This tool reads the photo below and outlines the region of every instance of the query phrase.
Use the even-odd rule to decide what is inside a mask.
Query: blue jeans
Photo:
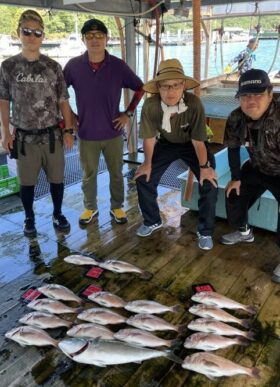
[[[157,199],[158,194],[157,189],[161,177],[171,163],[179,159],[184,160],[199,181],[200,171],[199,162],[194,149],[192,142],[181,144],[171,143],[164,139],[159,139],[155,146],[152,161],[152,169],[150,181],[146,183],[146,176],[140,176],[136,181],[139,204],[144,220],[144,225],[149,226],[161,222],[161,219]],[[202,187],[199,183],[198,218],[198,230],[201,235],[212,235],[213,233],[215,218],[215,208],[217,197],[217,189],[207,180],[205,180]],[[208,159],[214,169],[215,167],[215,160],[212,154],[207,149],[208,155]]]

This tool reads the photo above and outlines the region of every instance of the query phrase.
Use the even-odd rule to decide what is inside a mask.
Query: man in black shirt
[[[280,103],[273,99],[272,85],[266,72],[258,69],[253,69],[248,71],[240,77],[237,95],[240,101],[240,106],[231,113],[227,121],[225,131],[225,143],[228,147],[228,153],[231,175],[231,179],[226,188],[226,210],[229,223],[237,227],[237,231],[222,236],[221,243],[228,245],[233,245],[240,242],[254,242],[254,237],[252,229],[248,223],[248,210],[261,195],[267,190],[271,192],[279,203],[280,199]],[[250,157],[241,168],[240,161],[240,145],[245,145]],[[278,215],[277,242],[280,246],[280,237],[279,212]]]

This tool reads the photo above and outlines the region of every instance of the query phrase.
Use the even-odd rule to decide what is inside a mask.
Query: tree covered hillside
[[[63,37],[75,31],[75,21],[77,21],[78,32],[80,30],[85,20],[96,17],[104,22],[110,30],[111,36],[116,37],[119,35],[117,27],[115,22],[114,17],[94,14],[77,13],[57,11],[50,11],[44,10],[37,10],[42,16],[45,22],[46,34],[48,39]],[[25,10],[25,8],[12,6],[0,6],[0,34],[7,34],[16,37],[17,22],[21,13]],[[168,14],[164,14],[163,21],[166,23],[165,30],[175,34],[178,29],[184,30],[191,27],[190,19],[181,18],[180,19]],[[224,21],[224,27],[240,27],[246,29],[253,28],[258,24],[258,19],[255,15],[254,17],[249,17],[226,19]],[[263,30],[275,30],[275,27],[280,23],[279,16],[268,16],[260,18],[260,23]],[[221,25],[221,20],[213,21],[212,28],[219,28]]]

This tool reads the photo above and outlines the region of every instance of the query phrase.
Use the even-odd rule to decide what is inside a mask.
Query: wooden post
[[[201,64],[201,57],[200,53],[201,47],[201,38],[200,15],[200,10],[201,0],[193,0],[193,70],[194,78],[200,82],[201,76],[201,72],[200,68]],[[191,199],[193,187],[194,176],[191,170],[189,171],[188,179],[186,183],[184,195],[184,199],[187,201]],[[194,90],[195,95],[200,96],[200,87],[196,87]]]
[[[197,79],[200,83],[201,77],[201,68],[200,70],[201,64],[201,33],[200,12],[201,0],[193,0],[193,74],[195,79]],[[200,87],[196,87],[194,90],[195,95],[200,96]]]
[[[146,83],[150,78],[149,70],[150,50],[150,43],[146,40],[148,39],[143,39],[143,59],[144,79],[144,83]],[[143,28],[144,36],[148,36],[150,33],[150,21],[146,19],[146,20],[143,21]]]
[[[126,53],[125,42],[125,38],[121,21],[119,17],[115,17],[115,21],[118,29],[120,42],[121,52],[121,57],[123,61],[126,61]],[[124,102],[125,108],[127,108],[129,103],[129,96],[128,89],[124,89]]]
[[[206,41],[205,42],[205,67],[204,78],[207,79],[208,77],[208,72],[209,54],[210,50],[209,41],[209,32],[206,25],[204,21],[202,19],[201,23],[205,36]]]
[[[125,18],[125,32],[126,54],[126,60],[128,64],[132,69],[132,70],[136,71],[136,52],[135,35],[135,31],[134,26],[129,18]],[[137,131],[137,120],[135,119],[133,123],[132,127],[128,128],[127,134],[128,138],[128,154],[136,153],[137,151],[138,136]],[[129,90],[129,99],[131,99],[133,94]]]
[[[206,43],[205,50],[205,62],[204,79],[207,79],[208,77],[209,64],[210,48],[211,41],[212,35],[212,24],[211,20],[207,20],[205,23],[202,19],[201,23],[205,34],[206,40],[205,45]],[[210,17],[211,17],[212,13],[212,6],[208,6],[207,8],[207,12]]]
[[[193,190],[194,176],[193,172],[190,169],[189,171],[188,178],[186,182],[184,194],[184,197],[183,197],[185,201],[190,201],[191,199]]]

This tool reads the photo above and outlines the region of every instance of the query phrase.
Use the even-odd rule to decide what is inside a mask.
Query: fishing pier
[[[64,212],[71,224],[71,232],[65,235],[54,230],[51,217],[52,207],[48,195],[35,202],[38,238],[29,240],[22,235],[23,212],[19,198],[15,195],[1,200],[1,246],[0,250],[1,294],[1,333],[0,372],[1,386],[111,386],[254,386],[277,386],[280,382],[279,366],[280,352],[279,340],[280,336],[279,286],[271,281],[271,272],[279,261],[279,248],[275,243],[275,233],[255,228],[255,243],[230,247],[219,244],[219,237],[230,230],[225,220],[217,219],[213,250],[205,252],[197,248],[196,233],[197,212],[184,210],[180,204],[180,191],[161,187],[159,200],[164,226],[149,238],[141,239],[135,233],[141,222],[135,184],[132,180],[126,179],[126,196],[125,209],[128,215],[128,224],[116,225],[109,216],[108,172],[98,174],[99,199],[99,218],[82,230],[77,222],[82,209],[82,196],[80,182],[65,189]],[[117,295],[128,301],[139,299],[153,300],[169,305],[179,304],[183,308],[180,313],[167,313],[161,316],[174,324],[186,324],[195,317],[187,311],[191,304],[192,284],[210,282],[218,292],[246,304],[254,304],[259,310],[252,327],[256,332],[256,340],[247,347],[235,346],[229,349],[219,350],[218,354],[248,367],[257,366],[261,372],[261,382],[245,376],[239,376],[212,382],[205,377],[183,369],[178,365],[164,358],[146,361],[141,364],[130,364],[103,368],[75,363],[56,348],[21,347],[17,344],[4,338],[5,331],[20,325],[17,320],[30,311],[20,297],[29,289],[48,283],[56,283],[66,286],[78,295],[86,287],[93,284]],[[62,259],[71,254],[85,254],[99,259],[114,258],[126,261],[152,273],[152,277],[148,282],[135,274],[120,274],[104,271],[99,279],[92,279],[85,276],[90,267],[71,265]],[[188,330],[179,336],[176,332],[162,332],[158,335],[168,340],[178,338],[184,341],[192,332]],[[65,337],[65,328],[48,331],[51,336],[59,340]],[[181,359],[193,352],[181,346],[175,352]],[[131,313],[119,308],[118,313],[128,317]],[[64,316],[77,324],[75,315]],[[92,302],[87,302],[85,308],[97,306]],[[240,317],[249,317],[242,312],[234,314]],[[122,324],[111,328],[115,330],[123,328]]]
[[[110,215],[109,173],[102,165],[98,177],[98,202],[99,216],[87,226],[79,226],[79,217],[83,210],[83,198],[80,175],[68,182],[64,192],[63,212],[72,226],[67,233],[55,231],[52,221],[52,203],[50,195],[40,194],[34,204],[38,234],[36,238],[26,238],[23,234],[24,211],[16,188],[14,194],[0,197],[0,348],[0,387],[175,387],[280,387],[280,285],[271,280],[273,270],[280,262],[279,247],[276,243],[275,232],[259,227],[254,228],[255,242],[251,243],[226,246],[219,243],[220,236],[233,230],[228,225],[227,220],[217,215],[213,250],[203,251],[197,247],[197,212],[182,205],[182,195],[179,176],[187,167],[172,168],[166,181],[161,181],[158,198],[163,226],[148,238],[141,238],[136,235],[136,231],[142,222],[134,178],[136,168],[144,157],[136,134],[137,123],[133,121],[124,157],[125,209],[129,221],[124,224],[116,224]],[[20,325],[19,320],[30,311],[26,298],[40,287],[47,284],[57,284],[65,286],[84,299],[83,310],[99,306],[84,296],[84,290],[89,287],[113,293],[128,302],[135,300],[152,300],[168,306],[180,305],[180,312],[167,312],[161,315],[165,320],[181,328],[180,332],[170,331],[154,332],[157,336],[167,340],[177,340],[177,345],[173,349],[176,356],[183,360],[196,351],[184,348],[184,341],[194,332],[186,327],[196,317],[188,311],[192,304],[193,286],[211,284],[217,292],[245,305],[254,305],[258,313],[252,317],[242,310],[231,312],[234,316],[244,319],[251,318],[251,329],[256,339],[247,346],[233,346],[214,353],[245,367],[257,367],[260,372],[260,380],[243,375],[211,380],[201,374],[183,369],[181,365],[163,357],[138,363],[130,362],[126,364],[101,367],[75,362],[56,347],[22,346],[4,337],[6,332]],[[234,103],[232,84],[223,78],[208,80],[206,66],[205,75],[208,92],[197,90],[204,104],[208,121],[215,133],[210,146],[215,154],[223,150],[223,129],[228,110]],[[200,1],[170,2],[152,1],[133,1],[134,11],[159,21],[159,5],[167,7],[169,2],[175,8],[192,7],[194,48],[194,77],[201,80],[201,25],[207,36],[206,47],[210,42],[208,20],[200,20],[200,6],[227,4],[226,1]],[[93,267],[75,265],[65,262],[64,258],[72,254],[85,256],[101,261],[112,258],[130,263],[150,273],[150,278],[146,279],[135,273],[116,273],[105,269],[93,278],[86,273]],[[131,2],[126,1],[80,2],[55,0],[50,2],[53,9],[79,12],[114,13],[127,21],[131,12]],[[125,28],[127,36],[126,47],[127,62],[135,69],[135,31],[132,23],[126,23]],[[53,339],[60,341],[66,337],[66,327],[46,330]],[[8,4],[46,7],[45,1],[12,0]],[[77,312],[61,316],[74,325],[85,322],[77,319]],[[155,34],[156,58],[164,54]],[[134,313],[118,307],[117,312],[127,319]],[[127,327],[125,323],[108,326],[114,332]],[[66,168],[68,174],[73,154],[69,153],[66,157]],[[279,97],[280,91],[277,83],[275,96]],[[76,307],[75,302],[67,302],[69,306]],[[124,50],[124,40],[120,37],[120,42]],[[145,78],[150,75],[146,67]],[[237,1],[232,1],[233,5],[238,6]],[[149,34],[148,21],[145,25]]]

